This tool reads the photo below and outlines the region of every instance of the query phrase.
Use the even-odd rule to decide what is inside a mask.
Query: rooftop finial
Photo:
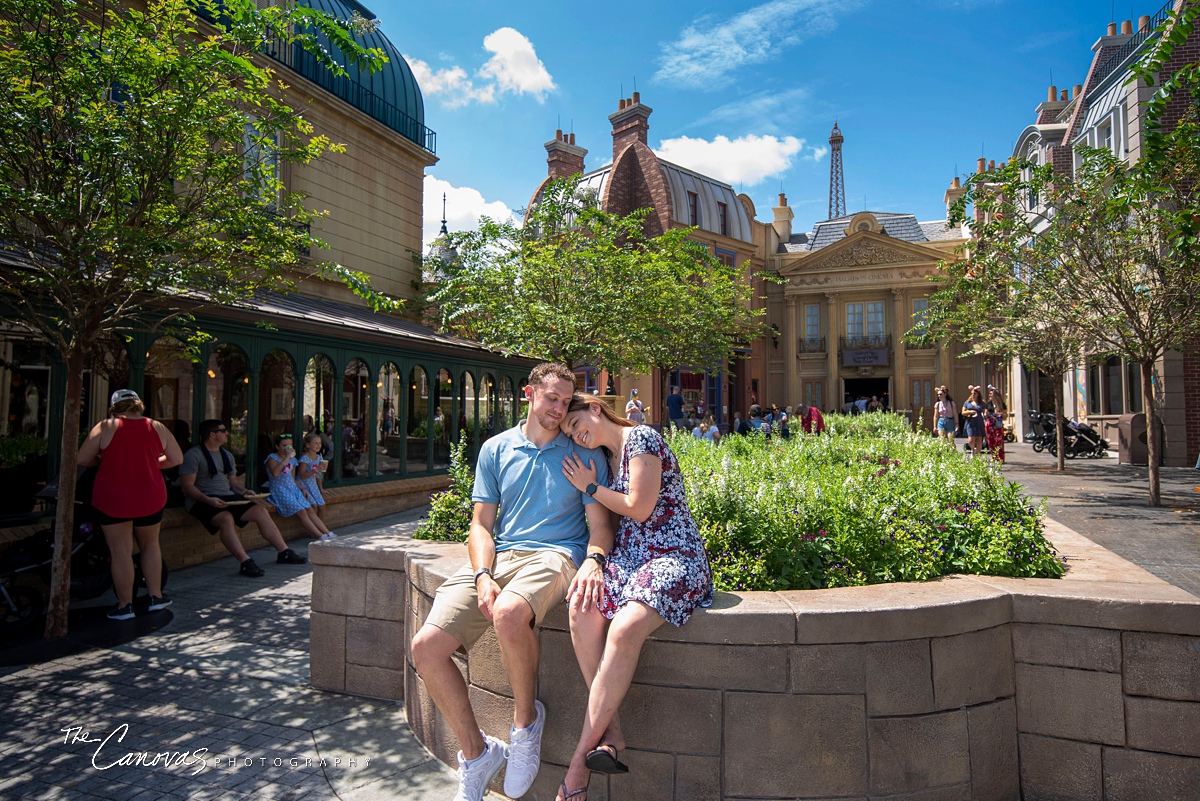
[[[448,232],[446,216],[446,193],[443,193],[443,217],[442,215],[440,234],[444,236],[448,236]]]

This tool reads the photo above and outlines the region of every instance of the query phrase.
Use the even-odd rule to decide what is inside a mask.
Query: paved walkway
[[[1023,486],[1031,497],[1048,500],[1048,516],[1189,593],[1200,598],[1200,493],[1193,488],[1200,485],[1200,471],[1190,468],[1162,467],[1160,477],[1162,507],[1148,507],[1148,468],[1119,464],[1115,456],[1101,460],[1083,459],[1067,460],[1067,473],[1056,473],[1056,459],[1047,453],[1037,454],[1026,444],[1007,444],[1005,476]]]
[[[408,729],[403,705],[314,690],[309,684],[309,605],[312,575],[310,566],[275,565],[272,548],[251,553],[268,573],[258,580],[239,577],[232,557],[172,573],[168,586],[174,618],[160,630],[123,645],[60,658],[0,677],[0,798],[77,799],[247,801],[251,799],[373,801],[449,801],[456,785],[453,774],[415,741]],[[111,765],[129,753],[191,752],[174,767]],[[415,519],[411,511],[343,529],[343,533],[367,531]],[[99,743],[68,740],[69,727],[82,727],[93,741],[115,732],[94,759]],[[291,544],[303,553],[306,540]]]
[[[127,643],[55,659],[0,675],[0,798],[149,800],[156,799],[242,800],[445,801],[453,795],[454,776],[411,738],[402,704],[319,691],[308,686],[310,567],[275,565],[270,549],[253,553],[268,572],[262,580],[241,579],[231,558],[175,572],[169,581],[173,618],[158,630]],[[1027,487],[1033,497],[1048,497],[1050,516],[1183,589],[1200,596],[1200,492],[1200,472],[1177,468],[1163,470],[1164,508],[1146,507],[1145,469],[1118,465],[1115,459],[1074,461],[1065,475],[1053,473],[1053,461],[1023,445],[1011,445],[1005,475]],[[178,753],[173,767],[113,764],[129,753]],[[412,511],[346,528],[343,533],[365,532],[411,522],[420,512]]]

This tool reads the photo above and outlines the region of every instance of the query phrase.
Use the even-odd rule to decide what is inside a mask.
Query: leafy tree
[[[689,237],[693,229],[673,229],[653,238],[642,232],[646,209],[622,216],[603,211],[593,195],[577,190],[577,176],[550,182],[522,224],[482,219],[478,231],[451,233],[446,244],[456,257],[437,263],[432,274],[434,287],[429,297],[444,327],[490,346],[575,366],[588,363],[613,372],[646,372],[655,367],[694,364],[715,367],[731,354],[735,343],[761,334],[761,311],[750,311],[752,290],[737,270],[720,264],[709,249]]]
[[[300,255],[323,244],[308,233],[315,215],[279,181],[280,162],[306,163],[340,147],[319,134],[283,101],[287,88],[258,52],[267,40],[307,48],[327,69],[344,73],[323,41],[366,70],[376,69],[385,56],[354,43],[360,21],[345,21],[291,3],[259,9],[253,0],[152,0],[147,4],[93,0],[0,0],[0,223],[0,298],[9,316],[50,343],[62,357],[66,373],[52,594],[46,637],[65,635],[82,372],[92,350],[132,331],[189,326],[193,312],[204,303],[235,303],[265,288],[287,292],[306,270],[341,280],[379,306],[387,301],[372,292],[363,276],[335,265],[306,264]],[[197,10],[219,24],[211,27],[197,16]]]
[[[968,205],[981,212],[982,221],[972,223],[973,240],[959,249],[963,258],[942,261],[936,281],[942,285],[931,297],[924,324],[908,333],[907,340],[928,344],[942,338],[953,338],[973,345],[972,353],[983,353],[1016,360],[1053,378],[1058,470],[1065,471],[1063,378],[1079,361],[1085,344],[1072,307],[1074,292],[1067,279],[1058,231],[1044,215],[1028,213],[1029,198],[1044,198],[1054,183],[1053,168],[1016,160],[994,172],[973,177],[950,213],[953,225],[966,222]]]

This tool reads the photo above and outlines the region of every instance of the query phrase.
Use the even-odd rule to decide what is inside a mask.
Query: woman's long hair
[[[984,404],[984,400],[981,389],[977,387],[972,390],[970,397],[971,401],[978,404],[982,406]]]
[[[603,416],[610,422],[621,427],[635,427],[637,423],[617,415],[608,404],[593,396],[575,393],[572,397],[566,413],[582,411],[592,404],[598,405]]]

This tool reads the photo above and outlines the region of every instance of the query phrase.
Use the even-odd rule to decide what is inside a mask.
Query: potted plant
[[[35,502],[34,496],[40,483],[46,478],[46,457],[48,446],[46,439],[32,435],[0,436],[0,515],[26,514],[33,509]]]

